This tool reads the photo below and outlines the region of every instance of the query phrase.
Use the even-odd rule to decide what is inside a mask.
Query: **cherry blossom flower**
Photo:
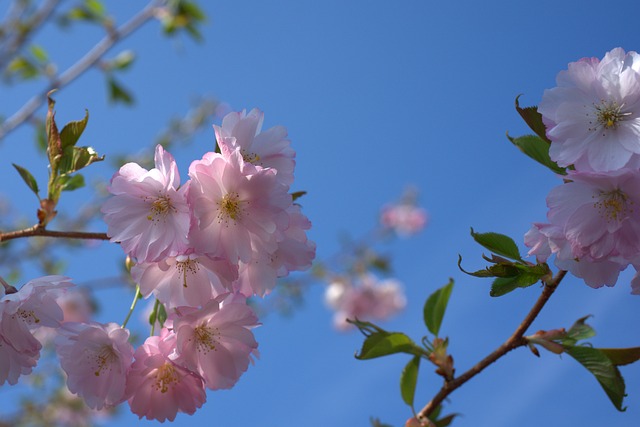
[[[231,294],[220,304],[213,299],[200,310],[180,310],[182,314],[173,318],[173,326],[177,339],[175,363],[200,374],[204,380],[206,387],[213,390],[231,388],[248,368],[252,354],[256,354],[258,344],[250,330],[258,325],[258,320],[252,309],[246,305],[244,296]]]
[[[354,284],[343,280],[336,280],[329,285],[325,292],[325,302],[336,311],[334,318],[334,326],[341,330],[348,330],[351,326],[346,319],[373,320],[385,320],[405,307],[406,301],[399,282],[392,279],[378,281],[376,277],[370,274],[363,274]]]
[[[153,293],[157,299],[170,308],[181,306],[198,307],[224,293],[228,293],[231,289],[231,284],[238,277],[237,268],[224,259],[216,259],[205,255],[191,254],[165,258],[158,262],[136,264],[131,271],[132,278],[139,284],[142,295],[146,297]]]
[[[69,287],[73,286],[69,278],[61,276],[45,276],[29,282],[20,288],[16,293],[4,294],[4,288],[0,286],[2,293],[0,300],[0,385],[7,381],[12,385],[16,384],[20,375],[30,374],[39,357],[42,346],[33,334],[39,327],[58,327],[63,317],[62,310],[56,302],[56,298]]]
[[[217,141],[223,154],[228,157],[234,150],[239,149],[244,161],[266,168],[272,168],[277,171],[277,180],[288,187],[292,183],[294,178],[293,174],[295,165],[295,152],[290,146],[290,142],[287,138],[287,130],[282,126],[276,126],[265,131],[261,132],[264,117],[264,113],[258,109],[253,109],[247,114],[245,109],[241,112],[232,112],[223,117],[222,126],[214,126]]]
[[[109,190],[114,195],[105,202],[101,210],[104,214],[104,219],[108,226],[108,234],[113,242],[119,242],[126,253],[136,258],[140,262],[157,261],[165,257],[176,255],[188,247],[188,234],[190,223],[189,207],[186,200],[187,185],[180,187],[180,177],[174,158],[158,144],[155,154],[155,168],[148,171],[135,163],[127,163],[113,176]]]
[[[166,420],[173,421],[179,411],[189,414],[193,414],[197,408],[201,407],[206,400],[206,395],[203,381],[201,377],[195,373],[179,366],[169,359],[169,355],[175,351],[175,335],[167,329],[163,328],[160,335],[147,338],[143,345],[137,348],[134,354],[135,359],[127,376],[126,393],[131,410],[141,418],[145,417],[150,420],[154,419],[162,422]]]
[[[67,374],[67,386],[71,392],[80,396],[90,408],[97,409],[114,406],[126,400],[125,392],[126,376],[133,359],[133,349],[129,341],[129,332],[114,323],[103,324],[67,322],[58,330],[59,335],[55,343],[61,366]]]
[[[638,167],[640,147],[640,56],[635,52],[626,52],[621,48],[616,48],[606,54],[602,60],[588,58],[569,64],[568,69],[559,73],[557,77],[557,87],[545,91],[538,109],[547,128],[547,136],[552,142],[549,152],[551,158],[561,166],[575,165],[577,170],[611,171],[626,167]]]
[[[273,254],[277,249],[277,243],[283,239],[283,231],[287,228],[289,219],[286,211],[293,202],[286,187],[276,181],[274,169],[264,169],[243,161],[240,153],[237,149],[227,157],[214,153],[207,153],[202,159],[191,164],[189,171],[192,181],[188,195],[189,201],[193,211],[194,225],[190,235],[191,241],[197,251],[216,257],[223,257],[235,264],[240,260],[244,262],[251,262],[253,250]]]
[[[409,204],[401,203],[403,204],[389,205],[384,207],[382,211],[380,220],[384,227],[391,229],[401,236],[408,236],[416,234],[424,228],[427,222],[427,214],[425,210],[419,207]]]
[[[277,250],[272,254],[254,251],[250,262],[240,264],[238,280],[234,284],[234,289],[248,297],[254,295],[263,296],[269,293],[276,286],[277,278],[286,276],[292,271],[302,271],[310,268],[315,255],[316,244],[306,237],[306,230],[310,229],[312,223],[302,214],[299,205],[291,205],[287,211],[289,215],[289,225],[283,234],[283,240],[279,242]]]

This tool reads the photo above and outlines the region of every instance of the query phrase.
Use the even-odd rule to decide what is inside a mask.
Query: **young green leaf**
[[[476,233],[471,227],[471,234],[475,241],[493,253],[513,259],[522,261],[519,250],[514,240],[507,236],[502,234],[492,232],[484,233]]]
[[[79,174],[73,175],[60,175],[58,182],[60,186],[60,191],[72,191],[85,186],[85,181],[83,176]]]
[[[85,129],[89,118],[88,110],[85,110],[85,115],[83,119],[79,121],[74,121],[70,122],[65,125],[60,133],[61,147],[63,151],[68,147],[75,146],[78,140]]]
[[[497,297],[504,295],[518,288],[522,288],[530,286],[534,284],[540,280],[540,275],[524,272],[516,276],[512,277],[500,278],[495,279],[491,287],[490,296]]]
[[[622,406],[623,399],[625,395],[625,386],[624,381],[619,371],[612,361],[600,350],[595,348],[584,346],[575,346],[565,345],[564,347],[566,352],[586,368],[590,372],[594,375],[613,404],[620,412],[626,410]]]
[[[119,83],[111,77],[107,79],[108,91],[109,100],[114,103],[121,102],[126,105],[132,105],[134,102],[133,96]]]
[[[37,182],[30,172],[26,169],[22,167],[12,163],[14,167],[18,172],[23,180],[39,199],[39,190]]]
[[[440,328],[452,290],[454,283],[453,279],[450,279],[448,284],[431,294],[425,303],[423,310],[424,321],[427,328],[430,332],[436,336],[438,336]]]
[[[420,356],[424,354],[424,350],[417,346],[405,333],[383,331],[371,333],[364,341],[360,354],[356,354],[355,357],[360,360],[370,359],[398,353],[406,353],[416,356]]]
[[[400,382],[401,395],[404,402],[411,407],[415,413],[414,404],[414,399],[420,362],[420,356],[416,356],[409,361],[409,362],[402,371]]]
[[[592,316],[588,315],[577,320],[567,332],[566,336],[562,340],[562,345],[575,345],[578,341],[587,339],[592,337],[596,335],[595,330],[584,322]]]
[[[526,155],[551,170],[555,173],[563,175],[567,174],[566,169],[559,166],[549,157],[549,143],[537,136],[531,135],[527,135],[515,138],[511,137],[507,132],[507,138],[519,149]]]

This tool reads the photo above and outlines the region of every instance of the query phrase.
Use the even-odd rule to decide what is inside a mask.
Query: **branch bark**
[[[6,241],[19,238],[38,236],[57,238],[83,239],[94,240],[110,240],[106,233],[96,232],[66,231],[60,231],[48,230],[39,225],[35,225],[35,226],[24,229],[4,233],[0,233],[0,242]]]
[[[567,273],[566,271],[561,270],[552,280],[545,284],[542,293],[523,321],[509,338],[499,347],[467,371],[454,379],[445,383],[440,390],[433,398],[417,415],[419,420],[426,420],[440,404],[454,391],[490,365],[514,349],[528,344],[523,336],[536,318]]]

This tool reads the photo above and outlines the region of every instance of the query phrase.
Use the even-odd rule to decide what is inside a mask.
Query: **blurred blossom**
[[[325,303],[335,311],[334,326],[340,330],[348,330],[351,326],[346,319],[356,319],[368,321],[373,320],[385,320],[398,312],[406,306],[406,300],[400,283],[394,279],[388,279],[380,281],[372,274],[363,274],[354,282],[348,282],[343,280],[335,281],[328,286],[325,293]]]
[[[410,236],[416,234],[426,226],[428,219],[427,213],[424,209],[417,206],[417,191],[411,188],[405,191],[399,203],[384,206],[381,213],[380,221],[384,228],[391,230],[397,234],[404,237]]]

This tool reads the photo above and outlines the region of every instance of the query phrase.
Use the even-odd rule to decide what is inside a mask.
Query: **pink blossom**
[[[427,222],[427,214],[425,210],[411,204],[406,204],[402,204],[390,205],[383,208],[381,215],[381,223],[387,228],[391,229],[398,234],[402,236],[409,236],[417,233],[423,229]]]
[[[116,405],[126,400],[125,392],[126,376],[133,359],[133,349],[129,341],[129,332],[114,323],[103,324],[67,322],[59,330],[59,335],[56,341],[56,348],[62,368],[67,374],[67,386],[71,392],[80,396],[90,408],[99,409]]]
[[[254,251],[250,262],[240,264],[238,280],[234,284],[235,289],[248,297],[254,295],[263,296],[271,291],[275,286],[278,277],[286,277],[290,271],[301,271],[310,268],[315,255],[315,243],[309,240],[306,235],[306,230],[310,229],[312,223],[302,214],[299,205],[291,205],[288,210],[289,218],[289,225],[283,234],[283,240],[278,243],[277,250],[272,254]]]
[[[174,420],[178,411],[192,415],[207,400],[203,381],[200,376],[176,364],[168,356],[175,351],[175,335],[164,327],[160,336],[154,336],[147,338],[143,345],[136,349],[134,356],[135,360],[128,374],[125,395],[130,396],[128,400],[131,410],[141,418],[145,417],[150,420],[155,419],[161,422]]]
[[[287,138],[287,130],[282,126],[276,126],[261,132],[264,117],[264,113],[258,109],[253,109],[247,114],[245,110],[241,112],[232,112],[223,117],[222,126],[214,126],[217,141],[224,155],[229,156],[234,150],[239,149],[244,161],[266,168],[273,168],[277,173],[277,180],[288,187],[293,181],[293,175],[295,164],[295,152],[290,146],[290,142]]]
[[[189,171],[192,181],[188,195],[193,210],[194,224],[190,236],[191,242],[198,251],[212,256],[226,258],[233,263],[251,261],[253,250],[271,254],[276,251],[278,242],[283,239],[283,231],[288,227],[288,216],[286,210],[293,203],[286,187],[276,181],[275,170],[257,167],[243,161],[240,152],[236,150],[227,158],[215,153],[207,153],[202,160],[192,162]]]
[[[328,286],[325,292],[325,302],[336,311],[334,318],[334,324],[338,329],[345,330],[351,326],[345,319],[374,320],[385,320],[404,308],[406,304],[406,300],[398,281],[391,279],[379,281],[373,275],[365,274],[358,278],[358,282],[352,283],[342,280],[335,281]]]
[[[189,209],[186,199],[187,185],[179,188],[180,178],[174,158],[158,144],[155,154],[155,168],[148,171],[135,163],[127,163],[113,176],[109,190],[114,196],[105,202],[101,210],[105,214],[104,219],[108,226],[108,234],[113,242],[119,242],[125,252],[143,262],[157,261],[165,257],[176,255],[187,248],[190,219]]]
[[[595,58],[588,58],[569,64],[568,69],[559,73],[557,77],[557,87],[545,91],[538,109],[547,128],[547,136],[552,142],[549,153],[552,159],[562,166],[574,165],[579,170],[610,171],[626,167],[637,167],[639,163],[640,144],[640,56],[635,52],[626,52],[621,48],[616,48],[606,54],[601,61]]]
[[[168,308],[183,306],[198,307],[221,294],[229,292],[231,288],[231,283],[238,277],[237,268],[224,259],[216,259],[208,256],[193,253],[186,255],[181,255],[166,258],[158,262],[153,262],[136,264],[131,270],[132,278],[139,284],[142,295],[146,297],[152,293]]]
[[[177,338],[176,355],[175,362],[188,369],[199,373],[204,379],[207,387],[214,390],[231,388],[238,380],[243,373],[247,370],[252,354],[256,353],[258,344],[250,330],[258,325],[258,319],[250,307],[246,305],[244,296],[236,295],[230,295],[220,304],[216,301],[211,301],[199,310],[182,310],[182,315],[174,317],[174,328]]]
[[[636,208],[640,205],[640,170],[621,170],[607,174],[601,173],[577,172],[570,173],[567,178],[572,181],[552,189],[546,201],[549,207],[548,218],[550,223],[561,227],[562,232],[571,245],[574,258],[582,258],[588,255],[595,260],[620,256],[630,260],[640,253],[640,210]]]
[[[0,299],[0,385],[7,381],[11,384],[16,384],[20,375],[29,374],[39,358],[42,345],[32,334],[40,327],[58,327],[62,318],[62,311],[56,302],[56,298],[69,287],[73,286],[69,278],[61,276],[46,276],[31,281],[24,285],[17,292],[10,294],[4,294],[4,288],[0,287],[3,291],[3,295]]]

